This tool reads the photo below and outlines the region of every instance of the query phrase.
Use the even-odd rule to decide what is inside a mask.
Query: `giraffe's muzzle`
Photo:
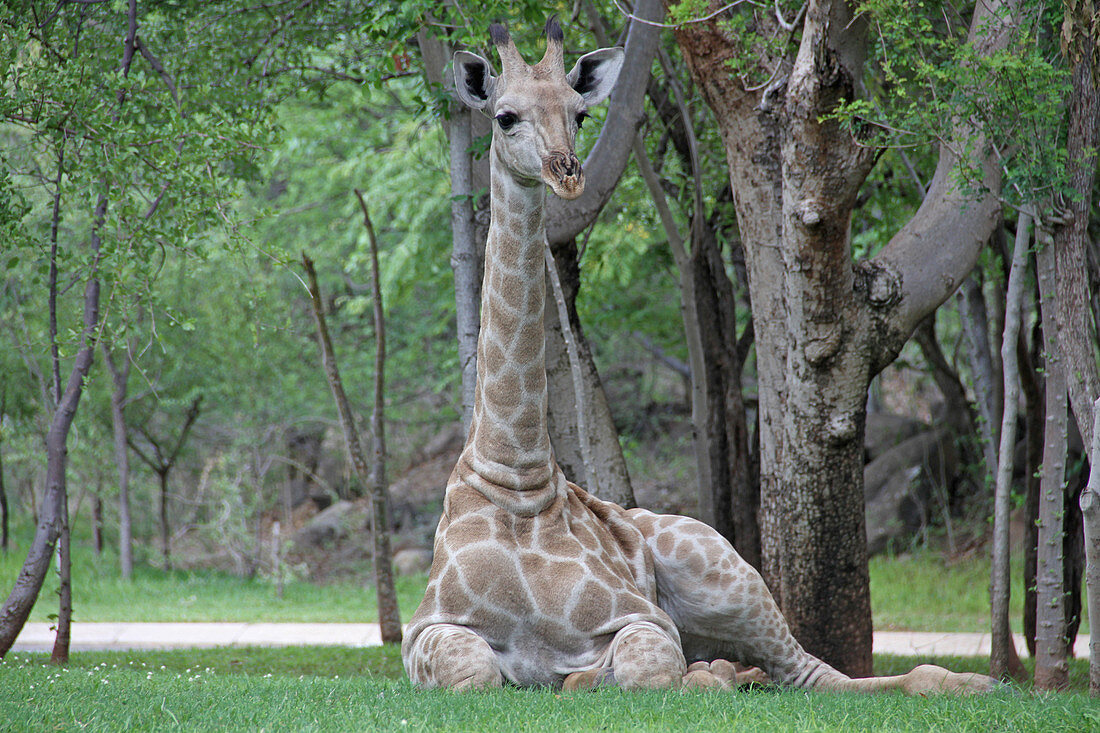
[[[551,187],[555,194],[564,199],[574,199],[580,196],[584,188],[584,175],[580,162],[574,154],[570,153],[552,153],[543,159],[542,176],[545,183]]]

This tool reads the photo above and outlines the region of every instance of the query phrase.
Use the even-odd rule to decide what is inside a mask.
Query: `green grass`
[[[44,655],[10,655],[0,666],[0,728],[5,731],[84,730],[328,730],[563,731],[612,730],[927,731],[1019,731],[1096,730],[1100,720],[1097,704],[1081,693],[1037,696],[1013,687],[991,695],[967,698],[809,694],[771,688],[742,693],[663,692],[627,693],[612,689],[572,695],[548,691],[507,689],[490,693],[417,692],[399,676],[396,649],[347,650],[303,648],[76,654],[66,669],[46,664]],[[877,658],[882,672],[903,671],[915,664],[912,659]],[[939,660],[951,665],[980,665],[982,660]]]
[[[377,620],[376,598],[373,588],[344,583],[319,585],[303,581],[287,582],[282,599],[277,597],[274,584],[264,579],[248,580],[217,571],[177,571],[169,573],[147,565],[138,565],[132,582],[121,581],[112,552],[98,558],[82,543],[74,547],[74,612],[76,621],[105,621],[364,622]],[[929,551],[896,557],[880,556],[870,560],[872,606],[875,630],[986,632],[989,626],[989,559],[985,554],[949,563],[936,553]],[[407,621],[422,597],[426,576],[397,578],[397,587],[402,618]],[[56,612],[56,574],[51,572],[30,620],[45,621]],[[19,551],[0,554],[0,590],[12,587],[24,556]],[[1023,592],[1018,562],[1013,573],[1011,623],[1015,631],[1021,630]],[[1087,619],[1080,633],[1088,633]]]
[[[377,622],[376,596],[373,587],[362,587],[348,583],[319,585],[303,581],[287,582],[282,598],[277,597],[274,583],[261,579],[248,580],[216,571],[164,571],[145,565],[136,566],[133,579],[128,582],[121,579],[114,556],[109,553],[97,558],[89,549],[74,546],[73,573],[74,621],[210,622]],[[409,619],[423,595],[427,576],[397,577],[398,600],[403,619]],[[31,617],[31,621],[44,621],[57,612],[57,575],[50,572]],[[0,556],[0,589],[11,589],[24,557],[22,553],[12,551]]]
[[[872,609],[875,630],[988,632],[990,625],[989,587],[990,581],[990,559],[986,553],[948,563],[938,554],[927,551],[896,557],[878,556],[870,560]],[[1022,580],[1022,559],[1017,557],[1013,564],[1011,582],[1010,621],[1014,632],[1022,632],[1023,585]],[[1087,608],[1079,633],[1088,634]]]

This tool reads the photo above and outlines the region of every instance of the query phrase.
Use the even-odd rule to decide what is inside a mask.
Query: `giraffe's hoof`
[[[744,671],[736,673],[736,686],[743,686],[752,684],[763,685],[771,684],[772,680],[762,669],[755,667],[750,667]]]
[[[682,680],[682,689],[728,689],[728,685],[708,670],[702,669],[697,669],[687,673]]]
[[[597,669],[571,673],[565,679],[562,686],[563,691],[590,690],[600,687],[615,686],[616,682],[613,669],[609,668]]]

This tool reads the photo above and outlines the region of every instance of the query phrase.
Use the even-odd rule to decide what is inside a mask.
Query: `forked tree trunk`
[[[1016,653],[1009,621],[1010,573],[1009,518],[1020,383],[1018,370],[1017,347],[1027,265],[1027,255],[1032,217],[1022,212],[1018,219],[1006,301],[1006,312],[1001,354],[1004,372],[1004,406],[1000,434],[994,500],[994,511],[991,582],[991,642],[990,675],[998,679],[1009,677],[1019,679],[1023,671]]]
[[[342,383],[336,358],[324,315],[324,307],[313,263],[304,252],[302,258],[307,275],[310,291],[311,303],[316,323],[323,367],[336,404],[344,436],[348,461],[361,483],[372,488],[372,533],[376,535],[383,533],[387,534],[386,542],[380,546],[376,537],[373,551],[380,626],[383,634],[383,643],[401,643],[401,630],[393,582],[391,558],[378,556],[380,548],[385,553],[388,546],[388,520],[385,500],[380,507],[374,503],[374,477],[367,465],[359,431]],[[389,571],[384,568],[380,569],[385,562]]]
[[[371,284],[376,344],[374,386],[374,403],[372,411],[372,442],[374,461],[370,473],[371,519],[372,525],[375,583],[377,591],[381,637],[384,643],[401,644],[402,631],[393,574],[392,553],[390,541],[391,527],[388,491],[385,475],[386,454],[384,424],[384,377],[386,350],[384,313],[381,289],[377,241],[366,203],[360,191],[356,190],[370,244],[372,269]]]
[[[1064,541],[1066,435],[1067,427],[1067,398],[1055,323],[1055,275],[1053,245],[1049,242],[1036,254],[1045,359],[1045,431],[1040,486],[1036,551],[1036,597],[1035,688],[1041,690],[1056,690],[1064,688],[1068,682]]]
[[[148,454],[139,444],[127,438],[129,446],[149,468],[157,474],[159,486],[159,522],[161,538],[163,567],[166,572],[172,570],[170,543],[171,539],[170,514],[169,507],[170,495],[168,490],[170,473],[175,466],[180,454],[199,415],[204,397],[200,394],[193,399],[189,407],[174,445],[169,448],[167,439],[155,437],[147,427],[139,426],[138,430],[152,449]]]
[[[759,379],[763,570],[795,635],[808,650],[849,674],[871,673],[871,630],[862,482],[865,399],[870,379],[894,358],[919,322],[948,297],[974,264],[998,217],[999,168],[990,156],[978,161],[984,194],[960,188],[952,172],[957,161],[952,150],[986,150],[982,132],[963,119],[954,124],[921,208],[876,257],[853,268],[848,229],[856,194],[874,160],[874,154],[829,115],[840,101],[855,99],[868,41],[866,19],[845,3],[813,0],[807,4],[795,63],[766,50],[753,56],[754,70],[771,83],[749,89],[729,68],[729,62],[744,63],[743,45],[733,42],[716,19],[680,26],[674,31],[686,61],[721,128],[748,266]],[[1006,46],[1012,27],[1015,1],[975,6],[970,36],[977,54],[985,55]],[[766,37],[790,37],[770,14],[754,15],[757,32]],[[724,7],[716,0],[705,5],[713,12]]]
[[[78,408],[85,381],[94,359],[95,340],[99,325],[99,302],[100,284],[96,273],[101,244],[99,233],[106,212],[107,202],[103,195],[96,209],[91,240],[92,244],[93,268],[85,287],[83,325],[80,344],[68,382],[52,418],[46,441],[47,453],[46,485],[34,538],[14,586],[0,610],[0,659],[6,654],[22,629],[37,599],[53,556],[56,542],[62,530],[64,505],[66,494],[67,438]]]

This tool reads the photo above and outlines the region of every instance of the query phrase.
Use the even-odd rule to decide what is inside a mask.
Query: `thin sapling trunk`
[[[1018,679],[1023,672],[1016,654],[1009,623],[1010,568],[1009,521],[1013,461],[1016,433],[1016,423],[1020,385],[1018,369],[1017,339],[1019,334],[1031,219],[1030,215],[1021,213],[1018,221],[1007,294],[1004,332],[1001,351],[1004,374],[1004,406],[1001,425],[994,499],[993,547],[991,589],[992,644],[990,662],[991,676],[999,679],[1011,676]]]
[[[1036,559],[1036,639],[1035,688],[1041,690],[1056,690],[1064,688],[1068,682],[1065,575],[1064,558],[1065,469],[1067,437],[1067,390],[1061,363],[1055,321],[1055,271],[1053,247],[1049,241],[1037,255],[1037,264],[1045,358],[1045,428],[1039,498]]]

